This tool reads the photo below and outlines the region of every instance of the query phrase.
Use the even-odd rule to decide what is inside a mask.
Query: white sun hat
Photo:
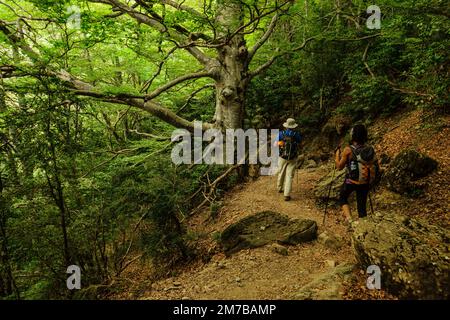
[[[283,127],[290,129],[293,129],[297,127],[298,125],[294,119],[292,118],[288,118],[284,124],[283,123]]]

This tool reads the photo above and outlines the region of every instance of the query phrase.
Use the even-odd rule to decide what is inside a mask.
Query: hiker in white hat
[[[299,132],[295,130],[298,126],[294,119],[288,118],[283,126],[286,130],[280,131],[278,138],[278,145],[280,149],[278,167],[278,171],[277,188],[279,193],[283,193],[285,201],[291,200],[290,194],[292,187],[292,181],[294,177],[301,140],[301,136]]]

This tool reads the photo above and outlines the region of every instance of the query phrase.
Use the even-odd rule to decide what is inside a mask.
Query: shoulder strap
[[[355,152],[357,148],[355,146],[351,145],[350,144],[350,149],[352,153],[352,156],[355,161],[357,161],[357,156]]]

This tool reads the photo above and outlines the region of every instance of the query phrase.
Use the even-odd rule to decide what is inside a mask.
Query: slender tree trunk
[[[51,169],[47,167],[45,171],[48,184],[51,194],[54,200],[60,211],[60,225],[62,233],[63,239],[63,249],[64,263],[66,267],[70,265],[70,256],[68,240],[67,225],[67,218],[68,212],[65,205],[63,187],[60,179],[56,153],[53,137],[50,130],[50,118],[47,123],[46,131],[50,149],[51,156],[51,160],[53,168]],[[54,180],[55,186],[53,185],[52,180],[48,173],[53,171]]]
[[[3,190],[3,185],[2,180],[0,175],[0,296],[6,296],[10,295],[14,293],[17,299],[20,299],[20,294],[15,281],[13,274],[13,270],[11,266],[11,260],[9,252],[9,247],[7,231],[7,217],[9,209],[5,199],[4,199],[2,194]]]
[[[3,216],[4,212],[2,212],[0,218],[0,283],[0,295],[12,295],[14,292],[18,300],[20,297],[18,289],[17,289],[13,275],[9,253],[9,247],[8,240],[6,232],[6,217]],[[1,198],[0,201],[4,201]]]

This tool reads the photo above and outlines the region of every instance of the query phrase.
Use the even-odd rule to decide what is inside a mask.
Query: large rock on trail
[[[398,154],[392,162],[385,174],[385,181],[389,190],[402,194],[407,194],[411,196],[417,195],[423,187],[423,184],[417,182],[418,179],[425,177],[434,171],[437,167],[438,163],[431,158],[413,150],[404,150]]]
[[[270,211],[265,211],[246,217],[231,225],[224,230],[221,235],[220,244],[227,255],[231,254],[244,249],[260,247],[269,243],[277,242],[283,244],[296,244],[313,240],[317,237],[317,225],[315,221],[306,219],[292,219],[282,214]]]
[[[331,183],[330,200],[333,201],[338,201],[339,199],[340,189],[344,181],[346,173],[346,169],[340,171],[336,171],[333,178],[333,172],[331,171],[326,175],[319,180],[316,185],[314,189],[314,194],[317,199],[322,202],[326,201],[328,197],[329,188]]]
[[[383,216],[378,214],[362,219],[355,223],[352,242],[359,262],[364,270],[371,265],[377,265],[381,270],[382,289],[386,289],[400,298],[412,299],[450,299],[450,232],[442,228],[430,225],[415,219],[404,216],[387,214]]]

